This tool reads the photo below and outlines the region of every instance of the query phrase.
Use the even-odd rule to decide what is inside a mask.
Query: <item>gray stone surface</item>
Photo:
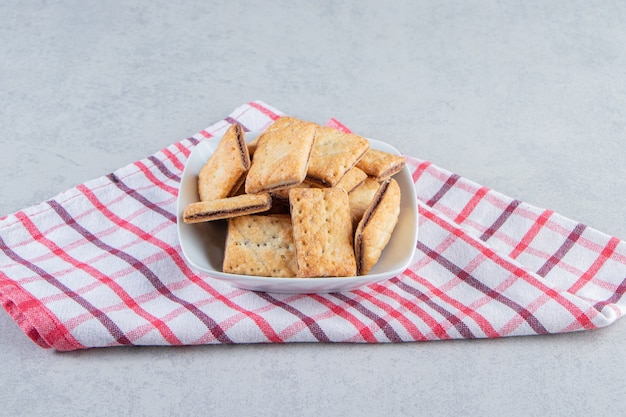
[[[0,178],[0,215],[11,213],[148,155],[213,123],[247,100],[260,99],[288,113],[320,122],[334,116],[360,134],[389,142],[404,153],[423,158],[518,199],[553,210],[620,238],[626,238],[626,187],[624,141],[626,130],[626,6],[623,2],[413,1],[381,2],[232,1],[228,2],[178,1],[7,1],[0,3]],[[100,349],[62,354],[37,348],[5,313],[0,311],[0,415],[185,416],[284,415],[595,416],[618,415],[624,408],[626,321],[598,331],[553,336],[369,346],[309,344]]]

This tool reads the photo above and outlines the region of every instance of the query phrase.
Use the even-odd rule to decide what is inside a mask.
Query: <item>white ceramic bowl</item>
[[[215,150],[221,138],[215,137],[201,141],[195,146],[186,164],[180,184],[177,206],[178,220],[178,233],[183,255],[190,266],[198,273],[227,282],[234,287],[258,291],[281,293],[322,293],[348,291],[393,277],[403,272],[411,262],[416,247],[418,230],[418,210],[414,186],[409,169],[406,167],[394,177],[401,188],[401,207],[399,219],[389,242],[376,265],[369,274],[355,277],[301,278],[280,278],[253,276],[223,273],[222,267],[226,233],[226,223],[221,221],[187,224],[182,220],[185,207],[190,203],[199,200],[197,189],[197,175],[204,164]],[[400,155],[394,147],[380,141],[369,139],[372,148]],[[259,133],[246,133],[246,141],[253,141]]]

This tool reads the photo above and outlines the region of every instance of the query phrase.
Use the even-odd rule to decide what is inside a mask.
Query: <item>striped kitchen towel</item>
[[[262,131],[283,113],[257,100],[237,108],[229,117],[190,137],[112,173],[67,190],[53,199],[0,218],[0,300],[5,310],[34,342],[42,347],[62,350],[129,345],[180,345],[230,343],[335,342],[380,343],[545,334],[592,329],[609,325],[625,313],[626,243],[556,213],[521,202],[452,173],[432,163],[407,156],[419,202],[419,238],[411,267],[394,278],[350,292],[323,294],[275,294],[243,290],[195,273],[185,262],[178,243],[176,205],[178,188],[185,163],[194,145],[224,132],[231,123],[238,122],[248,131]],[[335,119],[329,125],[348,130]]]

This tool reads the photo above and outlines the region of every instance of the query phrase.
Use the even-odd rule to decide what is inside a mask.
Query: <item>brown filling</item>
[[[382,173],[380,174],[380,178],[385,178],[390,177],[400,171],[403,167],[403,165],[401,164],[397,164],[388,169]]]
[[[240,151],[240,157],[241,155],[243,165],[245,169],[250,169],[250,161],[247,148],[247,145],[245,141],[243,129],[238,123],[236,129],[237,140]]]
[[[357,268],[357,275],[360,275],[362,270],[363,260],[361,255],[363,248],[363,242],[362,235],[357,234],[355,238],[355,249]]]
[[[302,182],[293,181],[292,182],[284,184],[277,185],[272,187],[265,188],[262,190],[268,192],[272,191],[276,191],[300,184]]]
[[[306,178],[312,183],[321,186],[325,187],[329,187],[331,185],[324,180],[320,178],[314,177],[309,175],[308,174]]]
[[[241,207],[229,210],[219,210],[210,212],[198,213],[187,217],[188,220],[195,220],[209,218],[219,217],[229,215],[236,215],[248,212],[258,211],[262,211],[265,209],[269,209],[269,205],[265,204],[258,204],[260,205]]]

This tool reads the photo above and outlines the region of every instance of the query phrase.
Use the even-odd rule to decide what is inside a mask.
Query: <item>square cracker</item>
[[[247,215],[229,219],[223,266],[223,272],[236,274],[277,277],[295,277],[297,273],[294,244],[290,215]]]
[[[404,157],[383,151],[374,149],[369,149],[362,159],[358,162],[356,166],[361,169],[369,175],[380,181],[387,179],[402,170],[406,163],[406,161]]]
[[[356,229],[354,246],[357,263],[357,270],[359,275],[364,275],[370,272],[377,262],[381,255],[383,250],[389,241],[392,233],[398,221],[400,209],[401,193],[398,183],[393,179],[389,179],[381,184],[369,207],[364,214]]]
[[[256,194],[241,194],[236,196],[213,200],[196,202],[189,204],[185,209],[183,215],[183,221],[186,223],[196,223],[230,218],[247,214],[252,214],[267,211],[271,208],[272,199],[269,193],[260,193]]]
[[[347,192],[338,188],[292,188],[290,192],[289,199],[290,203],[298,273],[298,277],[331,277],[356,276],[356,263],[353,246],[353,237]]]
[[[245,192],[250,193],[273,190],[290,186],[300,183],[305,179],[311,151],[316,135],[316,125],[312,123],[295,119],[292,123],[285,123],[283,127],[277,128],[270,128],[259,136],[253,159],[245,181]]]
[[[245,142],[244,132],[241,126],[237,124],[233,124],[227,130],[218,144],[217,148],[200,170],[198,177],[198,192],[201,201],[206,201],[223,198],[233,195],[243,183],[247,172],[251,163],[248,148]]]
[[[293,124],[302,122],[302,120],[293,117],[287,116],[282,116],[275,120],[264,132],[270,132],[274,130],[281,129],[289,126]],[[257,138],[248,143],[248,149],[251,159],[258,145],[259,139],[262,136],[258,136]]]
[[[369,148],[369,141],[363,137],[353,134],[342,132],[333,128],[328,127],[318,126],[317,130],[315,143],[312,150],[307,173],[307,178],[322,185],[330,187],[334,187],[344,176],[363,156]]]

